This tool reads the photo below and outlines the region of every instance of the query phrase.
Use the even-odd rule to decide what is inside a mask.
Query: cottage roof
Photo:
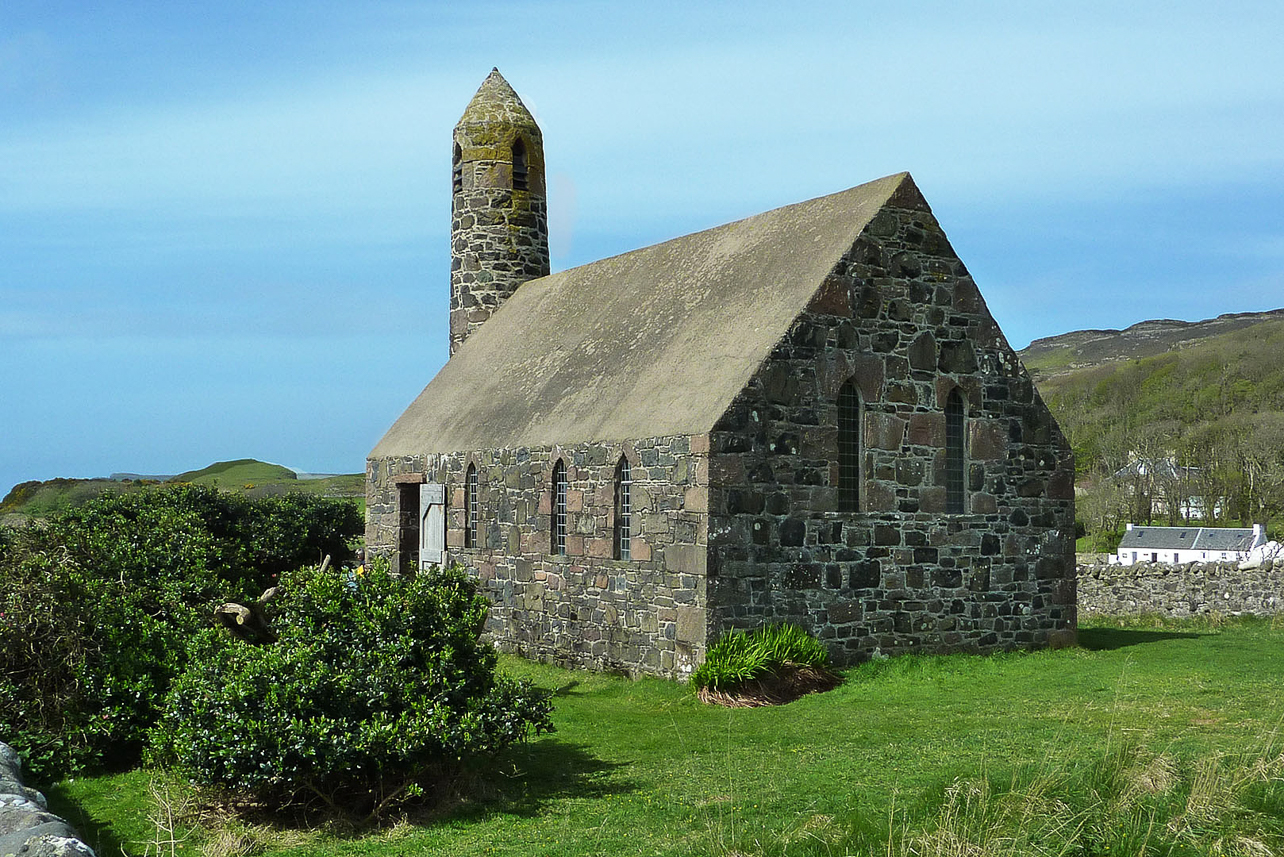
[[[900,173],[846,190],[527,282],[472,334],[377,444],[370,457],[516,447],[704,433],[712,427],[881,208],[888,204],[929,211],[908,173]]]
[[[1254,545],[1255,533],[1252,528],[1218,528],[1134,526],[1126,531],[1120,543],[1119,549],[1225,551],[1247,551]]]
[[[1253,528],[1201,528],[1196,547],[1200,550],[1217,551],[1248,551],[1254,546],[1255,534]]]

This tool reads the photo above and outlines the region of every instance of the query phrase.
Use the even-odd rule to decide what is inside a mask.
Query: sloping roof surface
[[[1248,551],[1254,546],[1254,530],[1250,528],[1201,528],[1197,543],[1197,549],[1212,551]]]
[[[486,323],[473,333],[370,453],[374,457],[700,433],[709,431],[872,218],[894,196],[927,207],[906,172],[843,191],[524,283]]]
[[[1120,543],[1119,549],[1230,551],[1247,551],[1253,546],[1254,530],[1250,528],[1214,528],[1134,526],[1131,530],[1126,531]]]

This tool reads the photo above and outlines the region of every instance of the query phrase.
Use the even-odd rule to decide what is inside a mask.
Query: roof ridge
[[[889,206],[929,210],[908,173],[903,171],[835,193],[791,204],[525,282],[473,333],[376,445],[373,457],[491,447],[515,447],[703,433],[713,426],[878,214]]]
[[[907,171],[900,171],[838,191],[787,204],[687,233],[624,251],[550,274],[545,279],[641,252],[658,248],[745,224],[772,216],[779,216],[789,210],[820,203],[826,200],[834,199],[894,178],[901,180],[886,194],[889,201],[901,188],[906,178],[913,185],[912,175]],[[866,225],[862,223],[852,236],[853,242]]]

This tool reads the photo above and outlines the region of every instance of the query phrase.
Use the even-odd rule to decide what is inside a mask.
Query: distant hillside
[[[1284,309],[1266,313],[1227,315],[1201,322],[1145,321],[1121,331],[1079,331],[1035,341],[1020,354],[1044,398],[1067,430],[1105,422],[1139,426],[1166,423],[1188,426],[1233,415],[1284,411]]]
[[[1199,345],[1210,339],[1225,337],[1246,341],[1256,333],[1250,329],[1264,323],[1284,321],[1284,308],[1265,312],[1228,314],[1197,322],[1164,319],[1144,321],[1122,330],[1082,330],[1036,340],[1019,353],[1025,365],[1037,381],[1123,360],[1137,360]]]
[[[209,486],[254,497],[297,491],[327,496],[360,498],[364,496],[363,474],[344,474],[300,479],[298,474],[289,468],[252,459],[241,459],[236,461],[219,462],[198,470],[189,471],[169,479],[167,484],[188,483]],[[54,511],[81,505],[104,491],[134,491],[165,483],[145,479],[123,480],[114,473],[112,479],[57,479],[21,483],[13,488],[0,503],[0,515],[42,516]]]
[[[88,479],[56,478],[51,480],[22,482],[14,486],[0,502],[0,516],[10,515],[34,517],[40,517],[58,510],[80,506],[107,490],[122,492],[142,490],[146,484],[156,485],[161,483],[107,479]]]
[[[329,496],[364,497],[363,474],[345,474],[300,478],[297,472],[289,468],[252,459],[241,459],[227,462],[218,462],[200,470],[190,471],[174,477],[169,482],[206,485],[230,491],[240,491],[250,496],[260,496],[288,491],[298,491]]]
[[[1020,353],[1041,394],[1074,446],[1082,485],[1091,484],[1136,460],[1171,461],[1188,468],[1186,481],[1200,483],[1164,488],[1214,498],[1226,520],[1265,521],[1277,516],[1284,507],[1284,309],[1270,312],[1234,314],[1194,323],[1164,320],[1143,322],[1121,331],[1079,331],[1036,341]],[[1169,505],[1176,509],[1182,498],[1174,496]],[[1164,485],[1145,489],[1158,493]]]
[[[250,483],[261,484],[276,484],[297,482],[296,472],[284,466],[271,464],[253,459],[241,459],[227,462],[218,462],[201,469],[186,472],[173,477],[169,481],[177,483],[187,483],[228,487]]]

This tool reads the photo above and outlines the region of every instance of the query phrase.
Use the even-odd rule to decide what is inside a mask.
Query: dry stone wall
[[[1284,563],[1268,561],[1258,568],[1241,570],[1236,563],[1195,563],[1179,565],[1152,563],[1097,565],[1080,566],[1078,570],[1079,611],[1086,615],[1154,615],[1181,618],[1211,614],[1270,616],[1284,614]]]
[[[0,857],[93,857],[94,852],[63,819],[49,812],[43,794],[24,785],[22,778],[22,760],[18,753],[7,744],[0,743]]]
[[[842,661],[857,661],[878,653],[963,650],[980,651],[1046,645],[1051,635],[1073,633],[1076,626],[1073,545],[1073,461],[1068,445],[989,313],[975,285],[921,199],[882,210],[711,434],[709,598],[713,631],[795,621],[819,634]],[[838,512],[836,452],[838,388],[850,378],[859,386],[863,408],[860,512]],[[957,387],[966,401],[966,508],[964,514],[946,514],[945,399]]]
[[[588,443],[552,448],[491,450],[370,462],[367,544],[386,551],[396,543],[397,478],[417,473],[447,486],[447,549],[449,559],[463,564],[477,576],[493,604],[486,630],[499,649],[539,660],[616,672],[684,677],[703,656],[706,639],[704,562],[707,545],[708,437],[675,436],[620,443]],[[615,471],[622,454],[630,460],[632,476],[631,560],[614,560]],[[557,460],[565,461],[568,483],[566,556],[552,555],[552,471]],[[478,475],[478,547],[465,548],[465,474],[472,463]]]

